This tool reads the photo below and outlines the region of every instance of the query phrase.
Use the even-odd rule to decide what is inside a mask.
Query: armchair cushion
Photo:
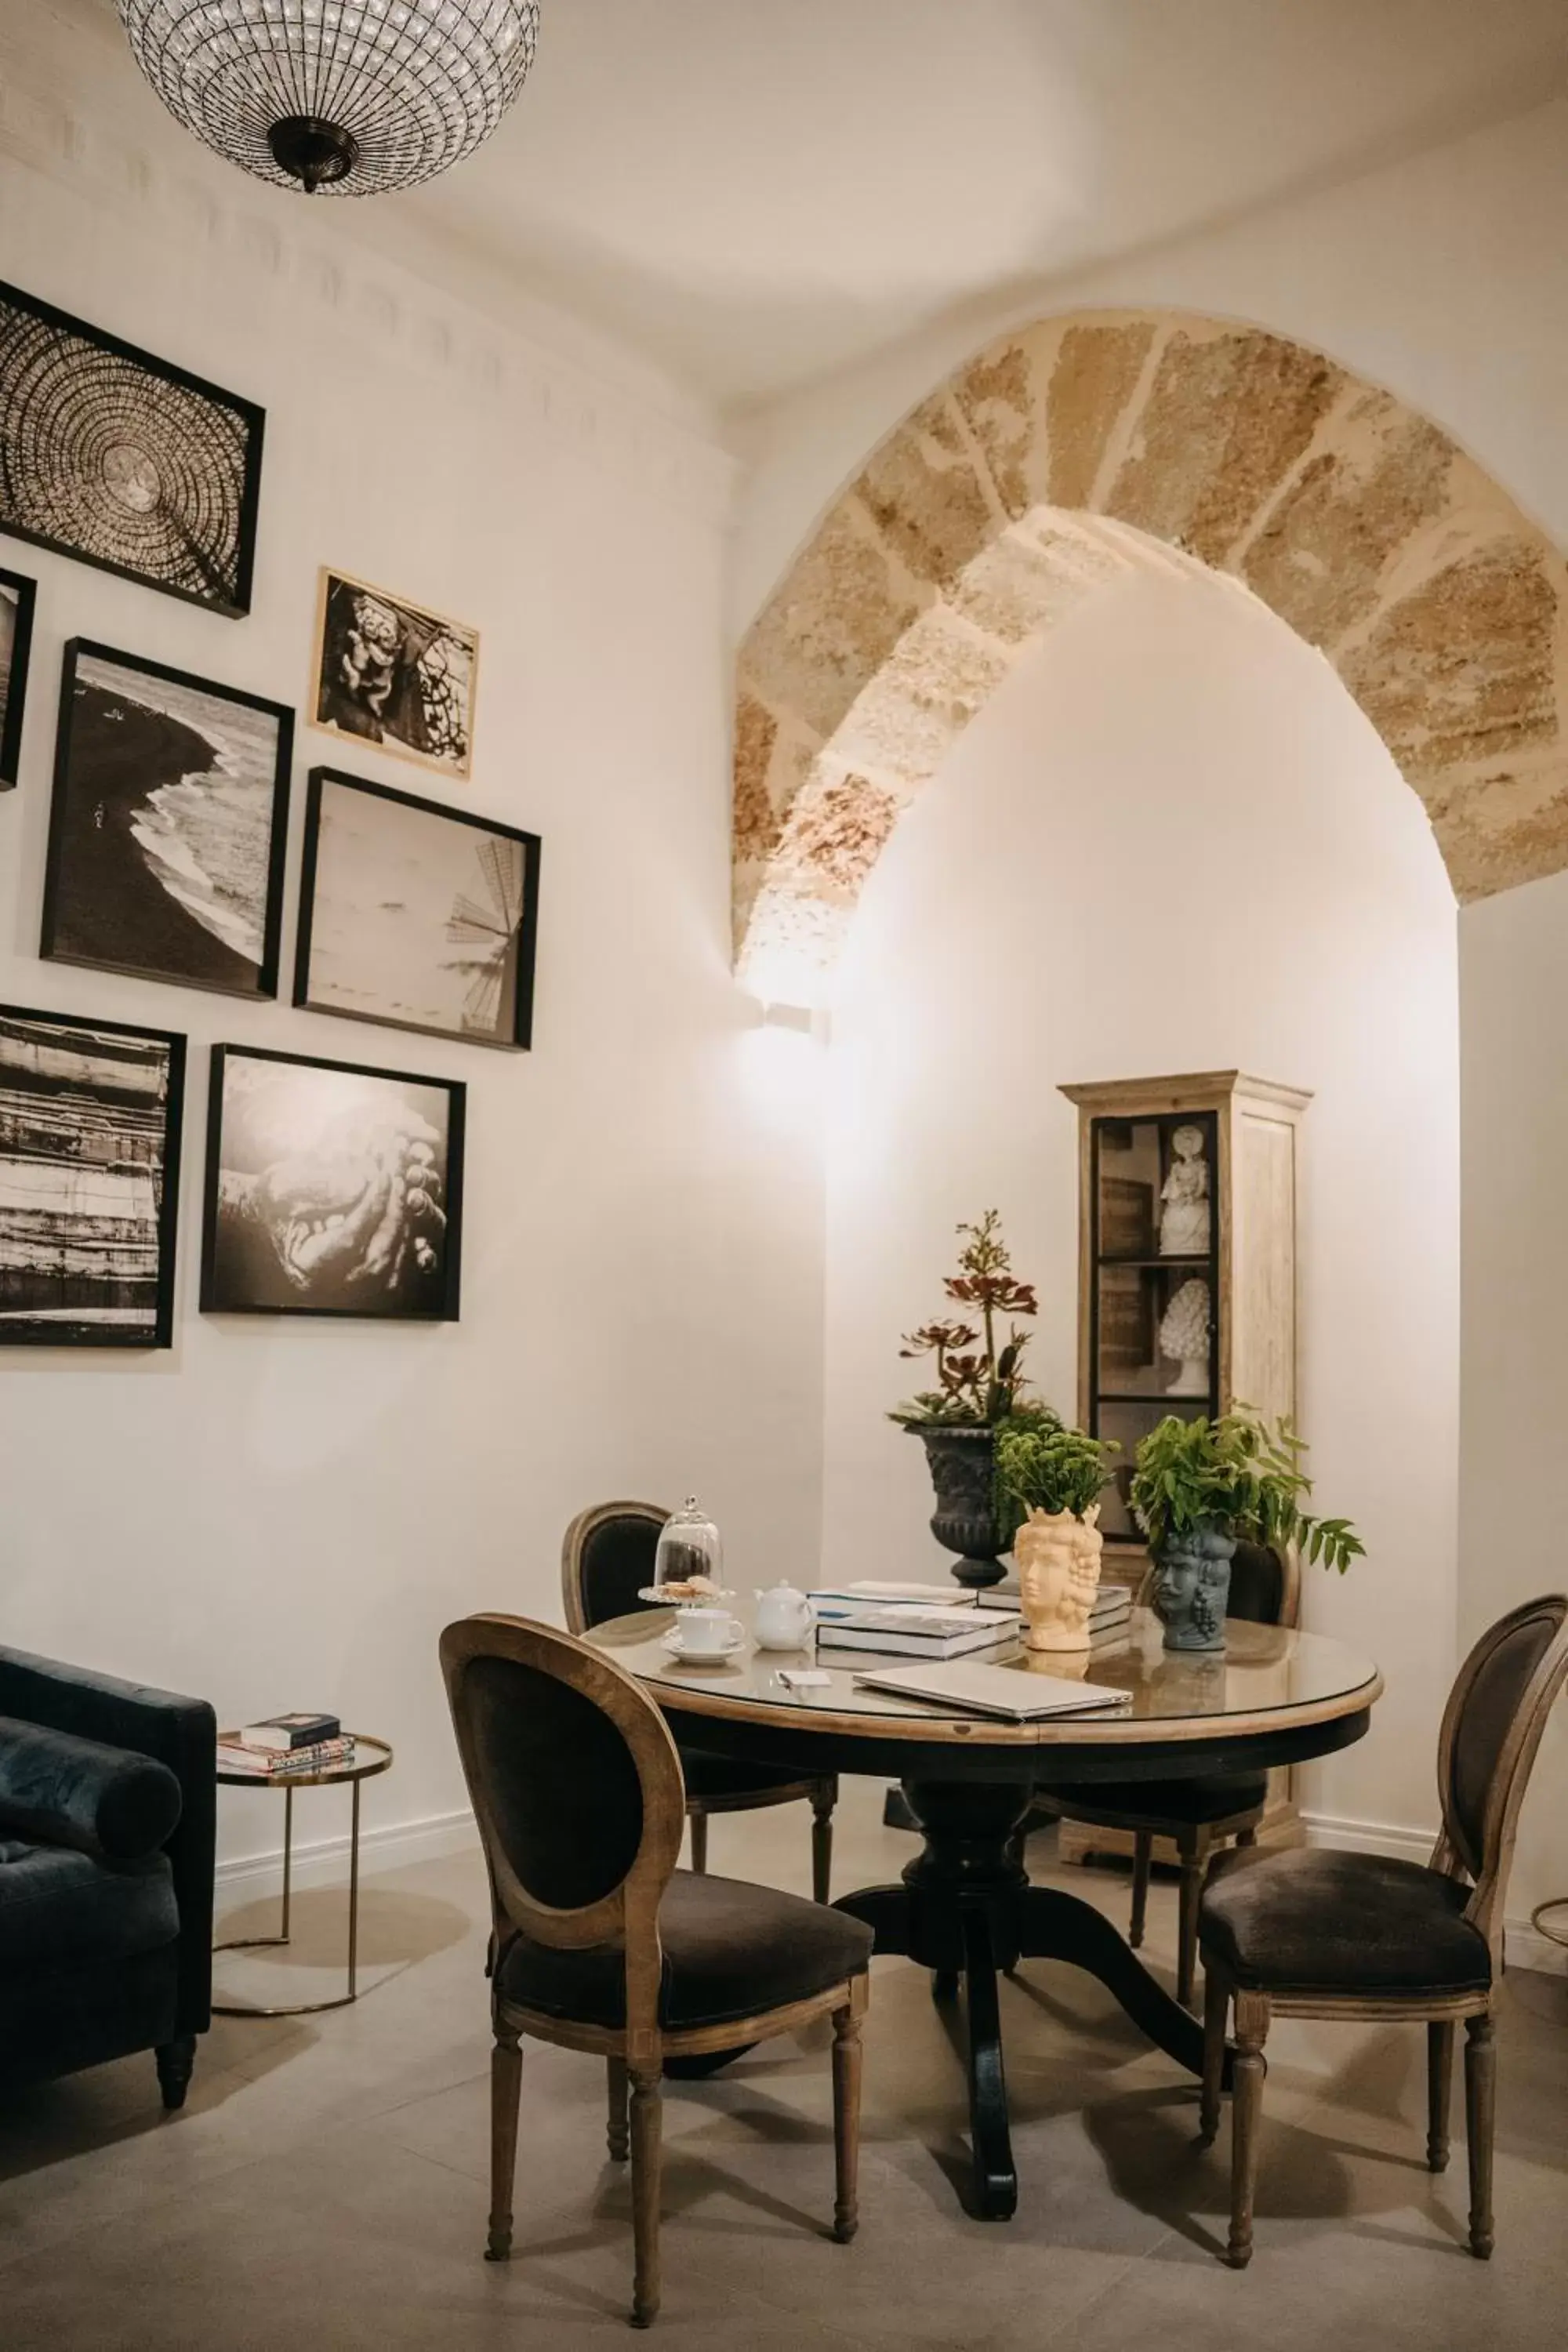
[[[1300,1848],[1273,1853],[1242,1849],[1217,1856],[1209,1872],[1200,1904],[1199,1936],[1202,1951],[1218,1958],[1238,1985],[1252,1990],[1409,1996],[1486,1990],[1492,1978],[1487,1940],[1463,1916],[1470,1890],[1461,1883],[1413,1862],[1333,1849]]]
[[[161,1854],[114,1869],[65,1846],[35,1844],[0,1834],[0,1985],[9,1971],[39,1969],[47,1965],[122,1959],[174,1945],[180,1926],[168,1859]]]
[[[0,1717],[0,1830],[42,1844],[68,1847],[116,1864],[141,1860],[157,1853],[173,1834],[182,1809],[180,1782],[166,1765],[151,1757],[46,1727]]]
[[[739,2020],[805,2000],[868,1967],[873,1931],[843,1913],[760,1885],[677,1871],[667,1886],[658,1916],[664,1963],[658,2021],[672,2030]],[[551,1948],[520,1935],[508,1945],[498,1966],[497,1989],[510,2002],[578,2022],[612,2027],[625,2022],[625,1960],[618,1948]]]

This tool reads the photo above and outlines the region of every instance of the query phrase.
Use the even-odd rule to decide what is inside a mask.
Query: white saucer
[[[746,1637],[739,1628],[721,1651],[687,1654],[678,1629],[662,1638],[661,1647],[674,1659],[689,1665],[721,1664],[736,1655],[745,1646]]]

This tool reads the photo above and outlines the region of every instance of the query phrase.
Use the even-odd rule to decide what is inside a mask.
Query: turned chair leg
[[[1199,2145],[1211,2147],[1218,2134],[1221,2114],[1226,2024],[1228,2021],[1229,1990],[1222,1972],[1210,1962],[1205,1964],[1203,2067],[1200,2105]]]
[[[172,2112],[179,2110],[184,2105],[193,2072],[196,2045],[195,2035],[188,2035],[158,2046],[155,2052],[156,2069],[164,2109]]]
[[[659,2231],[661,2149],[661,2067],[631,2069],[630,2125],[634,2246],[634,2294],[631,2316],[633,2326],[647,2327],[657,2315],[660,2302]]]
[[[814,1790],[810,1800],[814,1817],[812,1833],[812,1866],[814,1900],[825,1906],[829,1903],[833,1836],[833,1816],[837,1791],[831,1787],[822,1787]]]
[[[1237,2052],[1233,2070],[1232,2109],[1232,2207],[1226,2259],[1232,2268],[1246,2268],[1253,2252],[1253,2222],[1263,2086],[1267,2070],[1263,2049],[1269,2024],[1269,2005],[1266,1995],[1237,1990],[1235,1995]]]
[[[848,2243],[858,2229],[858,2173],[863,2048],[859,2015],[853,2006],[846,2006],[833,2012],[834,2042],[832,2059],[836,2167],[836,2193],[834,2235],[838,2243]]]
[[[613,2056],[607,2062],[608,2119],[607,2124],[607,2145],[610,2160],[619,2163],[626,2161],[629,2156],[628,2078],[626,2064],[623,2058]]]
[[[510,2259],[512,2238],[512,2207],[521,2089],[521,2063],[519,2032],[497,2021],[491,2064],[491,2206],[485,2259],[500,2263]]]
[[[1427,2167],[1435,2174],[1446,2170],[1450,2157],[1449,2119],[1455,2029],[1452,2021],[1432,2021],[1427,2023],[1428,2095]]]
[[[1142,1830],[1134,1832],[1131,1912],[1129,1937],[1130,1945],[1134,1948],[1141,1947],[1143,1941],[1152,1847],[1152,1832]]]
[[[1177,1999],[1184,2007],[1193,2006],[1198,1934],[1198,1911],[1207,1855],[1207,1838],[1203,1831],[1184,1831],[1179,1843],[1180,1871],[1177,1972]]]
[[[690,1843],[690,1867],[695,1874],[706,1874],[708,1859],[708,1815],[703,1812],[693,1812],[689,1817]]]
[[[1469,2244],[1472,2254],[1482,2261],[1489,2258],[1493,2250],[1492,2181],[1496,2057],[1493,2020],[1489,2013],[1468,2018],[1465,2059],[1466,2113],[1470,2192]]]

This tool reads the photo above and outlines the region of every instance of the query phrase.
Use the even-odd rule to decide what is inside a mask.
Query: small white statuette
[[[1204,1155],[1204,1130],[1192,1123],[1176,1128],[1172,1139],[1173,1161],[1162,1191],[1163,1209],[1159,1248],[1162,1255],[1203,1255],[1210,1247],[1209,1169]]]
[[[1165,1393],[1179,1395],[1206,1395],[1209,1387],[1210,1323],[1209,1288],[1205,1281],[1194,1276],[1179,1285],[1160,1324],[1159,1341],[1162,1356],[1179,1362],[1180,1369],[1174,1380],[1168,1383]]]

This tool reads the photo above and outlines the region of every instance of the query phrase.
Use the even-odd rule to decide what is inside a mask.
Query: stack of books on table
[[[269,1780],[319,1773],[353,1760],[353,1737],[343,1735],[339,1718],[330,1715],[294,1712],[269,1718],[221,1737],[216,1752],[219,1770]]]
[[[1089,1633],[1091,1649],[1098,1651],[1123,1641],[1130,1633],[1132,1610],[1132,1591],[1128,1585],[1102,1582],[1098,1590],[1090,1615]]]
[[[900,1654],[942,1662],[1005,1644],[1016,1640],[1021,1623],[1016,1612],[976,1609],[972,1593],[944,1593],[940,1587],[870,1587],[812,1594],[817,1615],[818,1653],[837,1650]]]

